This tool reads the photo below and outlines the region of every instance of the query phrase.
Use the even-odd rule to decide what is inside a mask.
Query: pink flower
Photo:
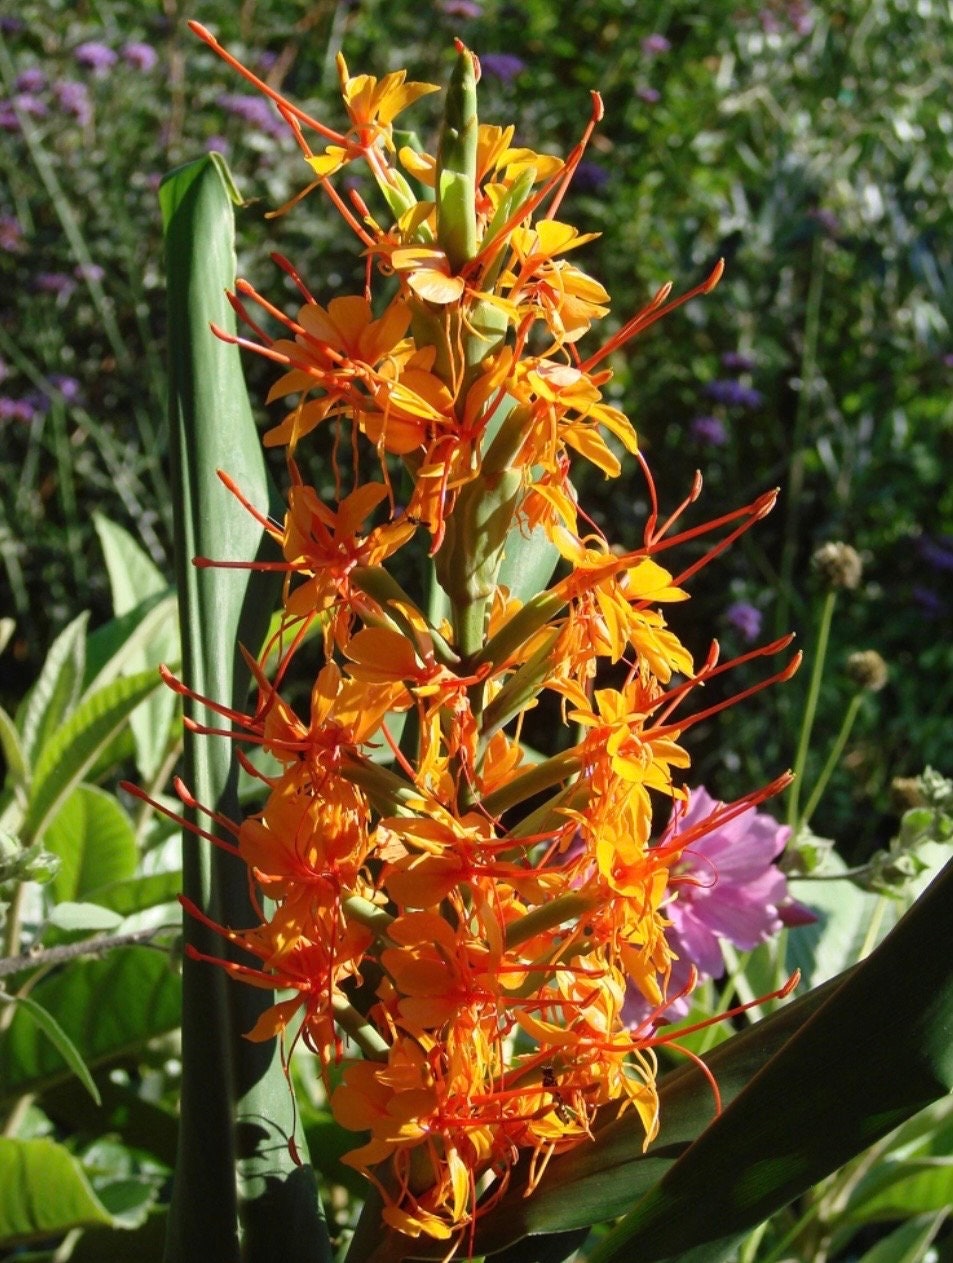
[[[726,941],[742,951],[751,950],[788,925],[806,924],[816,919],[810,910],[790,897],[784,873],[773,863],[783,850],[791,832],[767,813],[750,807],[722,823],[715,820],[710,829],[686,848],[671,874],[675,895],[664,911],[672,924],[666,935],[679,959],[673,965],[668,991],[674,997],[688,985],[692,965],[701,979],[720,977],[726,969],[721,944]],[[702,786],[691,791],[687,810],[673,810],[666,833],[666,841],[704,823],[724,809]],[[664,1010],[667,1021],[686,1015],[691,1005],[688,997],[677,998]],[[647,1016],[647,1005],[627,1003],[629,1021]]]

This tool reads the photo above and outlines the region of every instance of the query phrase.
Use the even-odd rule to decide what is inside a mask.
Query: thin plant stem
[[[799,375],[800,385],[791,436],[791,457],[786,483],[782,554],[779,568],[778,599],[776,610],[776,635],[788,627],[794,567],[798,544],[799,507],[804,483],[806,450],[805,438],[817,369],[817,359],[823,286],[823,239],[820,233],[814,239],[811,260],[811,269],[805,308],[804,336]]]
[[[858,692],[851,700],[834,743],[824,767],[800,816],[800,826],[805,827],[813,814],[841,757],[852,730],[863,699],[863,692]]]
[[[7,907],[3,931],[3,959],[15,958],[19,954],[21,938],[22,905],[25,893],[25,883],[21,882],[16,885]]]
[[[722,952],[728,971],[727,981],[729,989],[733,988],[742,1004],[752,1004],[757,998],[745,975],[742,958],[726,940],[721,943]],[[748,1009],[748,1016],[753,1023],[763,1015],[758,1005]]]
[[[807,697],[805,703],[794,766],[794,779],[789,790],[787,822],[796,836],[799,821],[799,807],[800,789],[806,764],[810,740],[816,714],[837,593],[836,589],[831,589],[826,594],[822,605]]]

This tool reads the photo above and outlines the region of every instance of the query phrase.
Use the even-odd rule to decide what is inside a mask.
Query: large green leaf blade
[[[48,1139],[13,1139],[0,1137],[0,1244],[7,1247],[64,1234],[75,1228],[94,1226],[114,1226],[117,1222],[95,1194],[79,1162],[62,1146]]]
[[[72,1042],[54,1017],[33,999],[25,995],[10,997],[11,1002],[17,1003],[58,1050],[66,1063],[77,1077],[97,1105],[100,1103],[100,1095],[87,1066]]]
[[[131,878],[135,872],[138,854],[132,822],[118,801],[111,795],[95,786],[80,784],[65,801],[45,832],[46,848],[60,857],[60,867],[48,888],[56,901],[83,900],[95,896],[101,888]]]
[[[177,625],[176,595],[173,588],[166,586],[163,590],[145,598],[134,607],[94,630],[87,639],[84,691],[93,692],[124,672],[136,655],[153,642],[167,624]],[[175,662],[180,657],[176,651]]]
[[[261,527],[233,501],[216,474],[225,469],[252,503],[268,508],[269,484],[236,348],[212,336],[210,325],[234,331],[234,315],[224,295],[235,274],[233,202],[238,200],[225,163],[211,154],[172,173],[159,188],[166,243],[170,332],[170,394],[176,518],[176,563],[184,676],[191,688],[226,705],[244,706],[249,676],[235,645],[239,640],[256,652],[277,599],[277,584],[260,573],[192,566],[193,557],[238,561],[255,559],[261,545]],[[187,958],[183,970],[183,1067],[182,1126],[166,1256],[177,1263],[231,1263],[237,1252],[239,1214],[246,1262],[281,1257],[288,1263],[316,1263],[331,1256],[310,1168],[294,1167],[287,1140],[296,1133],[299,1153],[307,1153],[277,1049],[243,1040],[271,995],[227,982],[223,971]],[[219,922],[238,927],[254,924],[244,867],[228,855],[187,838],[182,861],[185,893]],[[186,779],[199,801],[233,819],[239,814],[236,771],[230,742],[222,737],[186,741]],[[191,919],[185,928],[187,940],[204,953],[223,955],[223,943]],[[207,722],[208,716],[186,701],[186,711]]]
[[[42,667],[40,674],[25,700],[19,720],[23,752],[28,761],[33,762],[38,758],[47,738],[68,716],[79,695],[85,664],[85,636],[89,613],[84,611],[68,624],[53,642]]]
[[[102,959],[72,961],[68,969],[45,978],[32,989],[31,998],[54,1018],[86,1066],[92,1069],[140,1051],[148,1041],[176,1029],[180,1018],[180,983],[164,953],[144,947],[118,948]],[[36,1024],[31,1015],[18,1011],[0,1041],[0,1100],[8,1101],[27,1093],[37,1093],[67,1078],[72,1073],[58,1050]]]
[[[115,613],[120,617],[134,610],[150,598],[156,598],[168,588],[165,577],[130,534],[98,513],[94,522],[106,562]],[[166,756],[170,741],[170,732],[178,700],[171,690],[163,689],[145,703],[130,718],[136,744],[137,765],[142,776],[148,781],[153,778]],[[173,619],[155,624],[151,640],[128,655],[127,672],[134,673],[157,669],[160,664],[176,664],[180,657],[178,627]]]
[[[0,706],[0,748],[7,768],[7,779],[17,793],[24,794],[28,784],[30,772],[20,735],[14,720],[2,706]]]
[[[40,750],[34,770],[29,799],[22,830],[22,838],[25,845],[42,835],[44,829],[99,754],[120,730],[133,712],[160,684],[158,672],[150,671],[120,678],[82,700],[65,723],[53,732]]]

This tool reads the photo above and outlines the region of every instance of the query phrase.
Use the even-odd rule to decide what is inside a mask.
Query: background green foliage
[[[0,828],[18,832],[29,854],[0,865],[5,890],[48,883],[8,921],[7,949],[71,947],[93,932],[140,936],[116,956],[81,959],[26,986],[34,1001],[0,1008],[0,1073],[8,1111],[1,1188],[58,1164],[64,1201],[43,1224],[20,1223],[13,1198],[0,1239],[34,1241],[85,1226],[75,1258],[115,1256],[116,1225],[128,1230],[130,1257],[146,1258],[175,1150],[177,981],[149,937],[177,915],[168,903],[178,884],[161,825],[134,804],[107,796],[123,772],[158,791],[179,748],[166,697],[152,696],[131,730],[124,721],[160,658],[175,665],[165,352],[167,336],[157,184],[163,173],[213,147],[225,153],[247,205],[238,213],[240,270],[263,292],[291,309],[295,296],[267,256],[275,248],[293,258],[321,302],[362,284],[363,262],[318,195],[282,220],[264,219],[307,181],[308,172],[274,113],[249,105],[250,90],[184,29],[188,16],[206,23],[239,57],[321,119],[342,120],[333,55],[342,47],[353,72],[408,68],[412,77],[445,82],[457,34],[484,57],[481,117],[517,124],[520,143],[564,155],[583,131],[593,87],[603,93],[607,113],[561,216],[601,235],[578,260],[613,293],[612,329],[669,281],[688,289],[723,255],[728,272],[718,289],[655,328],[613,360],[612,398],[635,420],[665,511],[676,506],[701,468],[706,490],[685,525],[719,515],[776,485],[783,489],[776,512],[692,583],[693,601],[673,611],[675,630],[701,655],[715,634],[728,657],[751,646],[729,611],[740,601],[761,614],[763,640],[792,628],[810,656],[823,596],[808,561],[819,544],[841,538],[863,555],[862,586],[839,596],[804,785],[807,799],[853,691],[842,669],[850,651],[878,649],[891,669],[886,689],[868,698],[811,825],[836,843],[841,865],[861,863],[898,831],[892,782],[932,764],[950,773],[947,717],[953,705],[953,492],[953,337],[953,21],[938,0],[847,0],[843,4],[532,0],[447,0],[422,9],[404,0],[249,0],[241,5],[26,0],[0,23],[0,614],[16,621],[0,663],[0,732],[7,769]],[[783,1258],[787,1233],[814,1257],[921,1258],[948,1234],[950,1110],[942,1108],[842,1174],[744,1250],[746,1260]],[[693,780],[730,799],[792,764],[808,681],[803,677],[695,730]],[[813,983],[853,961],[884,903],[839,881],[816,939],[798,951]],[[639,475],[608,483],[584,473],[583,501],[612,538],[635,547],[649,502]],[[304,1088],[301,1115],[314,1152],[327,1154],[328,1115]],[[776,962],[756,955],[733,982],[768,991]],[[76,58],[89,40],[119,54],[103,75]],[[414,113],[423,143],[432,150],[438,103],[426,98]],[[247,364],[253,400],[263,398],[270,372],[259,361]],[[757,663],[731,677],[738,689],[765,674]],[[152,67],[127,50],[140,41],[156,51]],[[854,936],[837,934],[847,907]]]

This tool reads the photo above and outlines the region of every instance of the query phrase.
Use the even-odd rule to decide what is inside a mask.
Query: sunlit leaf
[[[13,719],[6,710],[0,707],[0,746],[6,766],[7,775],[13,787],[21,792],[25,790],[29,777],[29,767],[18,730]]]
[[[244,705],[249,674],[237,650],[237,641],[258,650],[277,600],[278,586],[263,574],[192,566],[196,556],[229,561],[251,561],[260,550],[262,530],[223,487],[216,471],[225,469],[252,503],[267,510],[270,490],[237,349],[213,336],[209,324],[232,331],[236,320],[224,294],[234,281],[234,203],[239,199],[224,161],[215,153],[174,171],[160,186],[168,278],[171,425],[176,519],[176,566],[185,679],[190,687],[227,705]],[[267,992],[244,987],[226,995],[226,978],[212,966],[186,958],[183,969],[183,1118],[167,1255],[181,1258],[201,1239],[206,1263],[232,1263],[240,1215],[246,1258],[282,1257],[286,1263],[317,1263],[331,1256],[310,1167],[294,1165],[287,1143],[297,1124],[277,1048],[248,1043],[243,1037],[271,1001]],[[190,840],[184,851],[183,880],[186,895],[230,925],[249,924],[252,916],[243,866]],[[239,812],[234,761],[229,741],[212,738],[185,742],[186,779],[198,800],[234,818]],[[222,948],[215,936],[191,919],[185,933],[199,949],[215,954]],[[297,1127],[299,1152],[306,1157],[306,1141]]]
[[[31,764],[37,761],[48,738],[67,718],[80,694],[85,662],[85,637],[89,614],[85,611],[70,622],[52,644],[38,678],[29,693],[18,717],[24,755]]]
[[[169,585],[163,590],[146,597],[134,607],[92,631],[87,638],[84,692],[95,691],[126,670],[132,658],[155,640],[167,623],[177,627],[177,606],[175,592]]]
[[[8,1247],[63,1234],[74,1228],[97,1225],[113,1225],[117,1222],[96,1196],[80,1163],[62,1146],[48,1139],[13,1139],[0,1137],[0,1244]]]
[[[97,514],[93,517],[108,570],[115,614],[122,616],[138,608],[142,602],[167,591],[167,580],[136,541],[120,526]],[[172,722],[177,704],[176,695],[164,687],[132,714],[131,723],[136,743],[138,769],[148,781],[154,776],[168,749]],[[151,624],[152,637],[127,656],[125,673],[134,674],[157,668],[161,663],[176,664],[181,656],[177,624],[172,618]]]
[[[67,932],[93,932],[114,929],[122,922],[122,918],[111,910],[91,902],[64,901],[55,905],[49,912],[48,923]]]
[[[55,1018],[87,1066],[92,1068],[140,1051],[148,1041],[177,1028],[180,1020],[180,982],[163,952],[143,947],[117,948],[101,959],[81,959],[70,962],[69,968],[43,979],[31,990],[31,998]],[[0,1098],[8,1100],[28,1092],[36,1092],[63,1080],[70,1072],[57,1051],[29,1015],[17,1012],[0,1042]]]
[[[70,1038],[52,1015],[33,999],[25,995],[15,995],[10,997],[10,1001],[19,1005],[20,1009],[29,1016],[57,1049],[66,1063],[80,1081],[85,1089],[96,1103],[100,1104],[100,1094],[84,1061]]]
[[[922,1263],[929,1257],[927,1251],[949,1214],[949,1208],[932,1214],[918,1215],[901,1224],[858,1259],[856,1263]]]
[[[120,678],[83,700],[64,724],[56,729],[42,747],[35,766],[29,801],[22,831],[25,840],[30,841],[41,835],[45,827],[97,756],[124,724],[134,709],[157,688],[160,681],[157,672],[148,672],[141,675]]]
[[[46,831],[44,840],[48,849],[60,857],[60,869],[50,886],[50,892],[55,901],[80,900],[96,894],[100,889],[132,876],[136,868],[138,855],[132,823],[120,803],[112,796],[95,786],[80,784],[65,801]]]

